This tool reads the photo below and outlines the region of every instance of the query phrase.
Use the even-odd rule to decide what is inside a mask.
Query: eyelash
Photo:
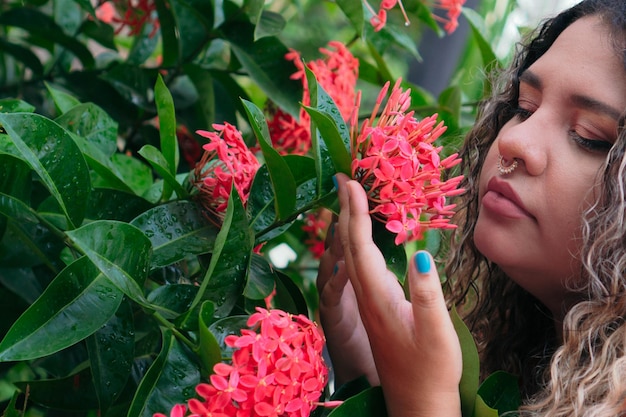
[[[604,140],[594,139],[585,138],[578,134],[574,131],[570,131],[569,136],[580,146],[586,150],[593,152],[606,152],[610,150],[613,144],[610,142]],[[513,117],[521,121],[525,121],[531,116],[533,112],[529,110],[519,107],[515,108],[513,113]]]

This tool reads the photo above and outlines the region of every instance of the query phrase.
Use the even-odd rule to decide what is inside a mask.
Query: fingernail
[[[425,252],[421,251],[423,252],[418,252],[415,257],[415,262],[418,272],[422,273],[423,274],[428,273],[430,270],[431,264],[429,255]]]
[[[337,275],[335,274],[337,273],[339,268],[338,264],[335,264],[333,270],[333,275]]]
[[[338,184],[335,174],[334,176],[333,174],[332,179],[335,189],[338,189]]]
[[[331,223],[330,227],[330,231],[331,237],[334,237],[335,231],[335,223]]]

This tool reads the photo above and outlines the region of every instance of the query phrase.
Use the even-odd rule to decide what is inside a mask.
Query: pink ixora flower
[[[319,259],[325,251],[325,246],[324,242],[326,237],[326,232],[329,221],[328,217],[329,211],[324,208],[312,213],[307,213],[304,219],[304,224],[301,229],[308,235],[304,242],[315,259]]]
[[[232,186],[234,186],[244,204],[247,202],[252,182],[260,164],[255,156],[244,142],[241,132],[234,126],[226,122],[222,124],[213,124],[215,132],[197,131],[199,135],[209,139],[209,143],[203,145],[204,153],[200,161],[195,167],[191,179],[192,183],[199,189],[198,198],[202,206],[209,214],[209,219],[220,224],[226,210]]]
[[[397,5],[399,6],[401,10],[405,20],[405,24],[407,27],[410,23],[402,2],[402,0],[382,0],[380,4],[380,8],[378,12],[375,11],[369,3],[365,0],[365,5],[373,15],[373,16],[370,20],[371,25],[374,27],[374,31],[378,32],[386,25],[387,17],[387,11],[393,8]]]
[[[383,87],[370,118],[366,119],[359,129],[357,120],[358,102],[351,123],[352,177],[361,183],[367,192],[370,205],[370,212],[374,218],[384,223],[389,231],[396,234],[395,244],[421,239],[426,228],[455,228],[448,220],[453,213],[454,204],[446,204],[446,198],[463,192],[458,186],[463,176],[459,176],[446,180],[442,180],[442,172],[461,162],[456,153],[442,160],[440,154],[442,147],[432,144],[446,129],[442,122],[438,123],[436,114],[418,121],[412,111],[407,112],[410,106],[410,90],[403,91],[398,80],[393,88],[385,106],[377,118],[377,113],[388,91],[389,82]]]
[[[320,403],[319,401],[327,381],[328,371],[322,356],[324,338],[314,323],[303,315],[293,315],[277,309],[265,309],[258,307],[247,323],[250,329],[243,329],[240,335],[228,335],[225,340],[226,345],[234,349],[231,364],[219,363],[215,365],[209,383],[201,383],[196,387],[196,391],[201,399],[192,399],[187,403],[192,416],[235,417],[307,417],[313,409],[319,405],[337,406],[338,402]],[[181,417],[172,410],[171,417]],[[155,417],[165,417],[156,413]]]
[[[342,42],[330,41],[327,48],[320,48],[324,58],[311,61],[305,64],[315,75],[318,82],[334,101],[345,120],[349,119],[355,98],[356,83],[358,78],[359,62]],[[270,105],[267,110],[268,116],[268,125],[272,142],[280,154],[294,154],[303,155],[307,153],[311,145],[310,126],[310,117],[305,110],[301,108],[298,119],[280,109]],[[305,65],[300,54],[293,49],[284,57],[291,62],[298,68],[291,78],[301,80],[303,87],[302,105],[306,106],[310,105],[310,94],[305,72]]]
[[[466,0],[436,0],[434,3],[434,7],[440,9],[445,10],[446,14],[446,18],[433,14],[434,18],[444,23],[444,30],[449,34],[455,31],[458,26],[458,19],[462,11],[462,7],[465,3]]]
[[[156,5],[154,0],[112,0],[101,3],[96,12],[96,17],[105,23],[111,23],[116,25],[115,33],[121,33],[126,27],[128,30],[128,35],[133,36],[139,34],[145,24],[152,24],[152,29],[149,35],[151,37],[155,35],[159,28],[159,21],[156,15]]]

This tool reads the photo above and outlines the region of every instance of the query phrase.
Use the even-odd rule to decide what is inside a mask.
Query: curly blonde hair
[[[450,303],[458,307],[475,336],[481,357],[481,370],[483,377],[497,370],[504,370],[518,375],[523,401],[519,414],[546,416],[626,416],[626,112],[619,121],[618,139],[609,153],[600,173],[597,200],[583,215],[582,227],[583,237],[580,255],[582,280],[571,287],[581,295],[581,300],[566,313],[560,340],[551,314],[539,301],[506,276],[498,266],[487,259],[477,250],[473,238],[478,212],[478,180],[486,154],[502,126],[513,117],[519,94],[519,75],[548,50],[560,33],[573,22],[585,16],[600,16],[610,29],[616,53],[621,55],[626,70],[626,0],[585,0],[544,23],[520,49],[512,65],[499,79],[494,95],[482,104],[477,122],[466,138],[462,151],[465,195],[461,197],[456,223],[460,226],[454,236],[445,275],[455,278],[450,281]]]

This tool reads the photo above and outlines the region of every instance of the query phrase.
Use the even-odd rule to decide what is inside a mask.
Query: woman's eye
[[[594,152],[606,152],[610,150],[614,143],[604,140],[598,139],[591,139],[583,137],[574,131],[570,132],[571,138],[580,146],[589,151]]]
[[[514,110],[514,117],[515,117],[520,120],[523,121],[527,119],[532,115],[532,111],[523,108],[518,106]]]

